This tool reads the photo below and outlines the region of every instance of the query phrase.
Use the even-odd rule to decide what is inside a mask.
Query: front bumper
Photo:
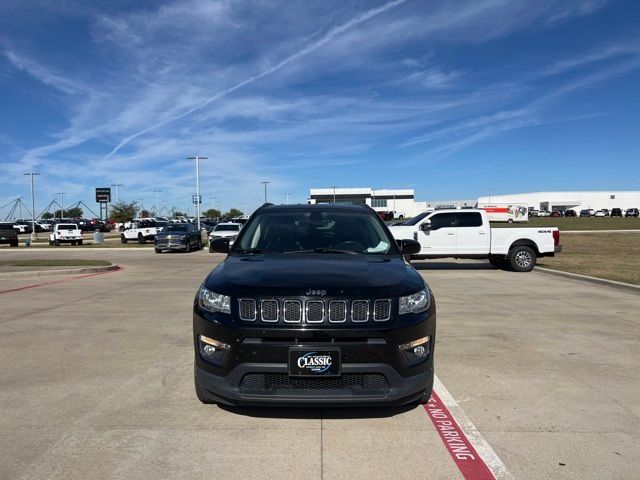
[[[168,250],[184,250],[187,245],[187,241],[177,240],[160,240],[156,238],[155,241],[155,246],[157,249]]]
[[[302,406],[331,405],[335,406],[402,405],[420,400],[425,392],[431,392],[434,375],[433,363],[436,317],[434,304],[429,311],[388,325],[373,325],[355,328],[311,327],[307,325],[302,328],[249,327],[235,328],[202,317],[196,308],[193,315],[195,358],[194,374],[196,382],[211,397],[221,403],[232,405],[279,405]],[[341,376],[323,384],[325,377],[304,378],[288,376],[288,361],[289,347],[340,348],[342,368]],[[430,336],[429,352],[425,360],[409,365],[405,355],[398,350],[398,345],[424,337]],[[199,334],[230,345],[217,365],[204,358],[200,351]],[[370,378],[384,379],[374,388],[362,388]],[[355,388],[347,379],[357,383]]]

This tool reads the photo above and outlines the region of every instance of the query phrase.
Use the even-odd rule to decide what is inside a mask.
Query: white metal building
[[[422,210],[416,211],[413,189],[383,189],[361,188],[314,188],[310,189],[309,203],[313,204],[318,203],[330,203],[355,205],[360,204],[367,204],[377,211],[392,211],[396,212],[396,218],[401,217],[410,217]]]
[[[567,191],[565,192],[536,192],[515,194],[482,196],[478,198],[478,204],[515,204],[530,207],[536,210],[561,211],[571,209],[577,212],[583,209],[605,209],[620,208],[624,211],[628,208],[640,208],[640,191]]]

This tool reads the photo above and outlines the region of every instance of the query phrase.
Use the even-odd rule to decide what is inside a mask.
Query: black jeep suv
[[[390,232],[374,211],[367,206],[309,205],[265,205],[253,214],[230,249],[227,237],[211,240],[212,250],[229,254],[206,278],[195,297],[193,313],[196,394],[203,403],[217,402],[234,405],[398,405],[429,401],[434,377],[433,360],[436,325],[436,307],[432,292],[417,271],[404,260],[403,255],[416,254],[421,246],[413,240],[394,240]]]

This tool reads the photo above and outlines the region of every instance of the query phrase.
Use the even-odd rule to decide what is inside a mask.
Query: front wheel
[[[184,251],[185,253],[189,253],[191,250],[191,245],[190,240],[187,240],[187,242]]]
[[[60,244],[59,240],[57,239],[55,239],[54,242],[54,246],[59,246]]]
[[[128,240],[123,233],[121,236],[121,243],[123,244],[127,244]]]
[[[141,244],[145,244],[146,242],[146,240],[142,234],[139,234],[138,237],[138,243]]]
[[[158,248],[155,248],[155,253],[157,254],[161,254],[162,252],[162,250]]]
[[[536,254],[534,250],[527,246],[518,246],[513,248],[509,251],[508,258],[509,264],[514,271],[519,272],[528,272],[532,270],[536,263]]]
[[[203,248],[202,240],[198,240],[197,250],[202,250]]]
[[[83,240],[79,240],[78,243],[78,245],[81,245],[79,246],[83,245]]]
[[[19,242],[17,241],[13,242],[10,245],[10,247],[19,247]],[[51,242],[50,243],[51,245]]]

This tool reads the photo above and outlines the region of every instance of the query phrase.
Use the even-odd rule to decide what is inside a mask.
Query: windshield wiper
[[[253,254],[274,253],[281,253],[279,252],[275,252],[267,249],[257,248],[249,248],[245,249],[239,248],[241,249],[234,250],[234,253],[242,253]]]
[[[349,254],[353,255],[359,253],[359,252],[344,250],[335,249],[327,248],[315,248],[317,249],[297,250],[284,252],[282,253],[289,254],[314,253],[332,253],[345,254]]]

